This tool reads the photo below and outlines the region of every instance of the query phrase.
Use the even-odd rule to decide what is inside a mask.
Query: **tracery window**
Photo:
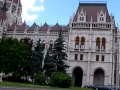
[[[99,14],[98,12],[97,19],[97,21],[100,22],[106,22],[106,12],[105,14],[102,10]]]
[[[99,20],[100,21],[104,21],[104,16],[105,15],[101,14]]]
[[[84,21],[84,15],[82,13],[80,16],[80,21]]]
[[[86,12],[83,11],[83,9],[79,12],[78,13],[78,17],[77,18],[78,22],[85,22],[86,20]]]

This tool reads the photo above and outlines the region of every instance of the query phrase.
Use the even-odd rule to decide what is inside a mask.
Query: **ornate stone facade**
[[[61,28],[63,30],[63,34],[65,39],[65,44],[67,48],[68,59],[66,63],[71,66],[70,67],[67,71],[70,75],[72,78],[74,87],[75,86],[80,86],[96,84],[97,85],[101,84],[108,85],[118,85],[119,83],[118,65],[119,59],[119,42],[118,44],[119,39],[117,38],[118,34],[120,35],[118,32],[118,28],[116,27],[114,17],[109,14],[106,3],[80,3],[77,10],[75,15],[70,18],[70,21],[68,25],[59,25],[57,22],[55,25],[51,26],[46,23],[43,25],[39,26],[34,23],[30,28],[26,23],[22,23],[21,17],[22,7],[20,1],[21,0],[7,0],[7,2],[9,9],[6,13],[6,17],[7,18],[3,19],[4,18],[1,14],[1,22],[3,22],[0,27],[0,37],[2,38],[4,32],[6,37],[12,37],[20,39],[23,38],[27,37],[33,39],[34,43],[40,38],[45,45],[46,51],[49,46],[52,42],[54,45],[54,42],[58,36],[58,32]],[[0,2],[1,5],[2,0]]]

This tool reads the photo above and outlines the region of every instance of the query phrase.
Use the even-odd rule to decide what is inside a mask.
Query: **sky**
[[[78,7],[80,1],[81,2],[89,2],[93,1],[97,2],[101,2],[101,0],[26,0],[21,0],[22,6],[23,7],[22,14],[23,21],[27,21],[25,22],[29,25],[32,25],[34,22],[38,24],[39,25],[41,25],[45,23],[45,22],[49,24],[50,25],[54,25],[58,22],[61,25],[67,25],[69,22],[70,15],[71,17],[76,11]],[[120,6],[120,0],[102,0],[103,1],[107,3],[108,10],[110,15],[113,15],[115,17],[116,25],[120,27],[120,9],[119,4]]]

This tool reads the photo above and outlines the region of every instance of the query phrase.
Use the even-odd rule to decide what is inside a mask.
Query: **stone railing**
[[[76,28],[91,28],[95,29],[99,28],[106,29],[111,29],[111,23],[107,22],[105,23],[91,22],[73,22],[71,25],[71,26],[73,29]]]

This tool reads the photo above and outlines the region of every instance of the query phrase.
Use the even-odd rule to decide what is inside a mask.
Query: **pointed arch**
[[[77,36],[75,40],[75,44],[78,45],[79,45],[79,37]]]
[[[93,84],[96,85],[104,85],[105,75],[105,73],[103,69],[99,68],[95,70],[93,80]]]
[[[83,69],[79,66],[77,66],[73,68],[72,75],[72,81],[74,86],[77,87],[75,86],[80,87],[82,86],[83,76]]]
[[[97,16],[98,22],[106,22],[106,13],[105,13],[101,10],[98,14]]]
[[[85,37],[81,37],[81,45],[85,45]]]
[[[86,20],[86,12],[83,11],[83,8],[78,14],[78,22],[85,22]]]
[[[78,50],[79,48],[79,41],[80,41],[78,36],[76,36],[75,41],[75,49]]]
[[[83,50],[85,47],[85,37],[83,35],[81,38],[81,43],[80,48]]]
[[[102,40],[102,47],[101,45],[102,50],[105,50],[106,42],[106,38],[103,37]]]
[[[96,51],[99,51],[100,49],[100,38],[98,36],[96,39]]]

